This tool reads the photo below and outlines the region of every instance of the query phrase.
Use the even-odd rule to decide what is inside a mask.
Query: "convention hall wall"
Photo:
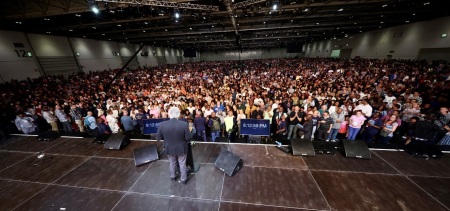
[[[386,58],[403,59],[418,59],[425,58],[444,59],[450,61],[450,37],[445,37],[444,34],[450,34],[450,17],[446,17],[427,21],[406,24],[394,27],[384,28],[374,31],[364,32],[347,37],[310,43],[303,45],[303,49],[306,57],[330,57],[332,51],[338,49],[351,51],[350,57],[353,58],[357,56],[364,58],[377,58],[382,59]],[[342,57],[349,57],[347,55]]]
[[[197,57],[191,58],[184,58],[182,49],[167,48],[154,46],[145,46],[142,51],[147,54],[138,53],[137,58],[130,63],[130,67],[141,66],[153,66],[188,62],[237,60],[271,58],[316,57],[330,57],[332,52],[340,51],[338,57],[353,58],[357,56],[364,58],[395,58],[404,59],[429,58],[450,60],[450,37],[444,37],[443,34],[450,34],[450,16],[433,20],[408,24],[361,33],[344,38],[339,38],[335,40],[326,40],[303,45],[302,53],[286,53],[286,48],[277,48],[248,50],[197,52]],[[16,79],[22,80],[28,77],[34,78],[44,74],[50,75],[55,74],[69,74],[79,71],[83,72],[120,68],[140,46],[131,44],[80,38],[70,38],[48,34],[27,34],[20,32],[0,31],[0,82]]]
[[[82,71],[86,72],[120,68],[134,53],[140,47],[137,45],[81,38],[70,38],[59,36],[36,34],[26,34],[22,32],[4,31],[0,31],[0,82],[5,82],[14,79],[22,80],[28,77],[35,78],[44,74],[48,75],[61,74],[67,75],[75,72]],[[130,67],[142,66],[146,66],[150,67],[159,65],[198,61],[198,58],[183,58],[182,50],[178,49],[167,48],[151,46],[145,46],[141,52],[147,51],[148,55],[139,53],[135,59],[130,63]]]

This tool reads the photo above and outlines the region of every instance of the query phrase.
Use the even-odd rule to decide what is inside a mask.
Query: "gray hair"
[[[179,118],[180,114],[180,111],[178,107],[171,107],[168,112],[169,118]]]

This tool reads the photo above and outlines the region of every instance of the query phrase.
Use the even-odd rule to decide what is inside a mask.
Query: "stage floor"
[[[120,151],[104,150],[101,145],[91,143],[93,139],[60,138],[52,142],[37,142],[36,137],[15,137],[8,143],[0,146],[0,210],[127,210],[151,210],[160,211],[169,210],[184,211],[205,210],[247,211],[286,210],[447,210],[450,206],[450,156],[446,155],[440,160],[424,160],[411,157],[404,152],[388,151],[372,151],[372,160],[365,160],[346,158],[341,154],[332,155],[317,155],[313,157],[295,157],[284,153],[272,146],[264,145],[197,143],[193,148],[194,159],[201,165],[199,172],[191,176],[187,186],[169,181],[169,163],[164,155],[160,160],[138,167],[134,167],[133,148],[156,143],[151,141],[132,141],[130,145]],[[214,162],[221,150],[227,148],[243,159],[244,166],[234,177],[229,177],[214,167]],[[39,151],[45,153],[45,157],[41,159],[36,158]]]

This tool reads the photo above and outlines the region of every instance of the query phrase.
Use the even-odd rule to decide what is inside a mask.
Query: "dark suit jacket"
[[[187,122],[182,121],[175,119],[171,119],[160,123],[157,132],[157,141],[164,140],[164,147],[167,155],[171,155],[178,156],[184,155],[188,153],[188,141],[192,139],[192,134],[189,130]]]

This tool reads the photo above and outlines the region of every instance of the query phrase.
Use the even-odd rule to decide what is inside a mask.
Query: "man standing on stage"
[[[157,141],[164,140],[164,148],[168,157],[170,164],[170,177],[173,182],[177,180],[175,172],[177,160],[179,164],[181,176],[180,180],[183,185],[186,185],[187,181],[187,173],[186,162],[188,150],[188,141],[192,139],[193,134],[190,130],[187,122],[182,121],[178,120],[180,115],[180,111],[177,107],[173,107],[169,109],[168,113],[170,120],[160,123],[157,132]]]

